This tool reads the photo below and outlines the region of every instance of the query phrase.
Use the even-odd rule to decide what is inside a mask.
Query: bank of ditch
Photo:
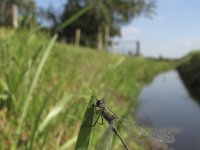
[[[187,88],[190,93],[191,96],[196,99],[200,102],[200,52],[198,51],[194,51],[189,54],[182,59],[183,62],[178,65],[177,69],[179,73],[181,78],[182,78],[183,82]]]

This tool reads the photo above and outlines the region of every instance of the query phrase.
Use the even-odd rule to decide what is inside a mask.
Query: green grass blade
[[[95,109],[93,105],[95,102],[95,96],[93,93],[89,102],[88,106],[83,119],[81,127],[79,133],[78,138],[76,144],[75,150],[89,150],[90,148],[91,141],[93,132],[93,126],[92,128],[93,123],[94,113],[95,113]]]
[[[38,111],[36,118],[35,116],[35,121],[33,130],[30,140],[31,138],[30,143],[29,150],[32,150],[32,146],[34,141],[35,135],[37,132],[40,120],[41,120],[42,113],[44,112],[47,105],[50,100],[51,98],[52,100],[53,93],[54,95],[57,91],[58,87],[57,85],[56,87],[52,89],[52,91],[47,94],[46,98],[44,98],[42,104],[41,104],[39,112]]]
[[[70,148],[72,144],[76,142],[77,138],[77,136],[76,136],[72,138],[62,145],[59,149],[60,150],[65,150]]]
[[[39,133],[41,133],[48,127],[51,122],[58,114],[64,110],[65,106],[66,103],[70,100],[72,100],[72,95],[66,95],[68,96],[64,96],[60,101],[48,114],[41,124],[40,123],[39,129]]]
[[[36,87],[41,73],[47,59],[54,44],[57,38],[57,35],[55,35],[50,42],[41,60],[36,72],[35,76],[31,85],[29,91],[27,95],[27,97],[24,103],[24,106],[22,108],[22,113],[20,117],[18,126],[17,130],[18,138],[19,138],[25,117],[26,117],[29,106],[32,99],[32,95]],[[11,149],[16,149],[16,144],[13,144],[13,148]],[[17,144],[18,139],[15,141]]]
[[[65,21],[56,28],[56,32],[59,32],[61,30],[75,21],[81,16],[87,12],[91,7],[92,6],[88,6],[83,8],[74,15]]]
[[[28,98],[31,98],[34,90],[37,85],[39,78],[40,75],[47,59],[52,48],[57,38],[57,35],[55,35],[52,39],[47,48],[44,55],[43,56],[43,57],[39,65],[34,78],[28,94]]]

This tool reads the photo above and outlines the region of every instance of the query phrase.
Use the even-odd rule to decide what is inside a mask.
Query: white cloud
[[[132,25],[132,27],[130,24],[129,26],[123,27],[121,31],[121,38],[119,39],[124,40],[129,40],[129,41],[138,39],[140,36],[142,31],[141,30],[141,29]]]
[[[196,49],[200,49],[200,38],[195,37],[191,37],[189,38],[188,38],[183,41],[183,46],[187,49],[191,49],[189,50]]]
[[[131,34],[137,34],[141,33],[141,30],[137,27],[133,26],[129,26],[122,29],[122,36],[125,36]]]

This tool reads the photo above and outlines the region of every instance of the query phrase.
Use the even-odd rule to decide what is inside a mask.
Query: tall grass
[[[151,60],[129,56],[121,56],[93,50],[86,48],[78,48],[73,46],[55,42],[56,37],[52,38],[40,32],[35,33],[27,31],[0,29],[0,108],[0,149],[53,149],[74,149],[78,133],[86,107],[86,100],[90,99],[91,90],[94,89],[98,97],[106,97],[108,104],[115,112],[119,112],[118,116],[125,114],[132,108],[136,102],[138,94],[143,84],[149,82],[156,73],[171,68],[176,64],[162,61],[158,62]],[[96,136],[92,136],[91,147],[92,149],[96,144],[103,132],[104,128],[95,127],[94,131]]]

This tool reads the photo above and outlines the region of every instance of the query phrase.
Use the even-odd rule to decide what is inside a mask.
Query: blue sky
[[[200,0],[157,0],[156,14],[153,19],[149,19],[144,17],[137,18],[128,25],[122,27],[122,36],[120,39],[123,41],[130,41],[139,40],[141,43],[141,51],[143,55],[148,56],[152,56],[157,57],[161,55],[167,57],[175,58],[183,56],[192,50],[200,49],[200,17],[199,19],[200,13]],[[38,6],[46,7],[51,3],[57,9],[64,4],[65,0],[59,0],[59,4],[57,0],[36,0]]]

